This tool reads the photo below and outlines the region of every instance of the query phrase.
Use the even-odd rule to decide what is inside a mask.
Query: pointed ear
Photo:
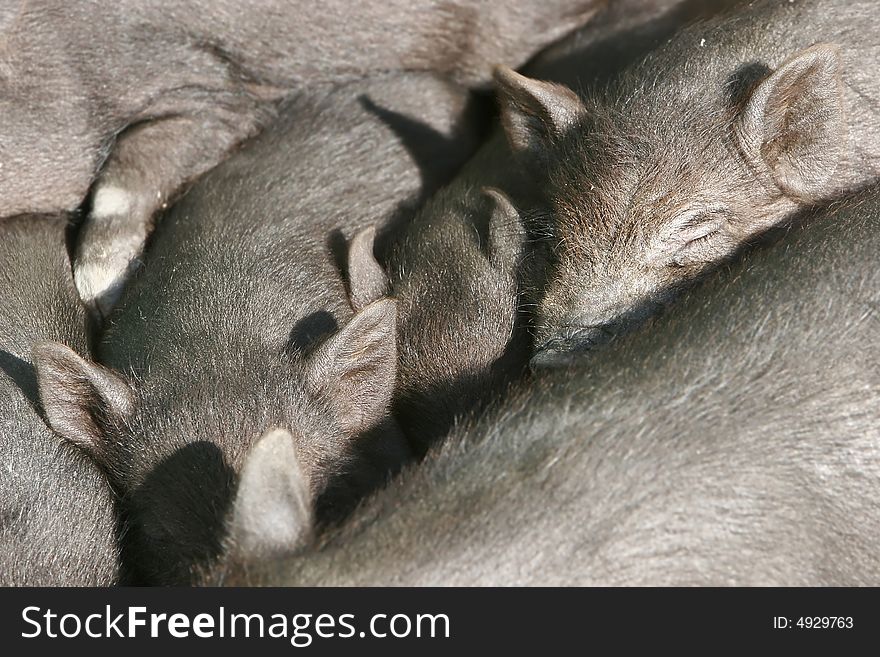
[[[109,423],[127,416],[131,412],[133,404],[133,392],[127,383],[118,375],[106,368],[83,359],[75,352],[62,344],[48,342],[37,344],[33,349],[33,358],[36,370],[40,398],[48,423],[55,432],[88,452],[102,462],[105,434]]]
[[[354,316],[352,320],[316,350],[308,365],[310,378],[321,385],[338,411],[339,419],[344,431],[351,435],[359,434],[380,421],[387,413],[394,389],[397,363],[396,332],[396,301],[384,299],[368,305]]]
[[[361,231],[354,236],[349,247],[348,262],[348,274],[351,306],[355,311],[359,311],[369,304],[388,295],[390,291],[390,284],[387,275],[376,259],[373,252],[376,231],[374,225]]]
[[[306,543],[311,535],[313,524],[313,504],[309,480],[300,464],[292,434],[281,429],[270,429],[249,448],[243,465],[227,531],[227,538],[238,555],[250,557],[265,557],[290,551]]]
[[[740,145],[747,159],[769,174],[775,183],[785,195],[804,202],[816,201],[831,190],[831,178],[844,153],[847,135],[840,72],[841,65],[838,46],[832,44],[818,44],[800,52],[789,58],[754,90],[747,102],[738,126]]]
[[[525,233],[520,214],[506,195],[498,189],[486,186],[482,191],[492,205],[492,209],[488,229],[488,236],[487,257],[495,269],[504,270],[514,267],[521,254],[525,238]]]
[[[549,142],[562,135],[578,121],[586,112],[583,102],[569,89],[560,85],[528,78],[500,65],[494,72],[500,106],[502,123],[513,151],[519,153],[524,152],[540,161],[546,160]]]

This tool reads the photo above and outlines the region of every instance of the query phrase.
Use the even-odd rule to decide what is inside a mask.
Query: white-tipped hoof
[[[74,281],[81,299],[88,308],[105,318],[116,304],[135,267],[135,263],[141,254],[146,239],[147,217],[138,212],[144,205],[138,203],[135,195],[120,187],[111,185],[99,186],[94,193],[91,212],[81,230],[77,252],[73,265]]]
[[[81,299],[88,308],[96,312],[103,318],[107,317],[118,301],[133,268],[130,262],[115,262],[99,260],[77,264],[74,268],[74,281]]]
[[[129,214],[133,206],[131,194],[122,188],[111,186],[99,187],[96,191],[92,203],[91,218],[96,219],[124,216]]]

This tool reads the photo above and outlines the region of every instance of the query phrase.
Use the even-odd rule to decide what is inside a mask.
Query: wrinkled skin
[[[776,247],[754,250],[733,266],[689,292],[650,328],[622,338],[580,370],[544,372],[495,410],[455,430],[442,449],[366,503],[351,522],[314,549],[286,558],[242,563],[227,583],[321,585],[876,585],[880,580],[880,440],[878,418],[880,325],[876,317],[880,278],[875,262],[880,242],[880,193],[876,190],[842,208],[809,216]]]

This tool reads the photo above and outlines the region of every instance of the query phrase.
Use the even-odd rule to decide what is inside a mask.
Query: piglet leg
[[[121,134],[93,190],[90,213],[80,231],[74,262],[74,278],[81,298],[90,309],[104,316],[112,309],[131,274],[138,267],[145,242],[152,228],[155,216],[190,182],[217,164],[233,146],[257,131],[257,121],[252,113],[209,111],[203,116],[190,113],[145,121],[134,125]]]

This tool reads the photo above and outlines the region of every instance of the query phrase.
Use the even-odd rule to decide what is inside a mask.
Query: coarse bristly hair
[[[551,266],[537,321],[536,348],[548,352],[593,348],[628,330],[663,307],[687,285],[802,208],[837,197],[880,176],[880,115],[875,108],[880,95],[880,46],[861,22],[874,20],[874,3],[833,0],[807,0],[795,3],[755,2],[719,17],[690,25],[606,87],[582,92],[582,100],[565,88],[500,71],[498,75],[505,128],[529,169],[545,186],[552,210],[541,230],[550,243]]]
[[[251,7],[232,0],[122,0],[98,7],[91,2],[5,0],[0,18],[0,218],[24,212],[70,211],[87,201],[89,212],[77,244],[73,275],[83,300],[102,317],[111,310],[141,253],[155,213],[171,204],[192,181],[211,169],[274,119],[278,102],[312,86],[344,83],[389,72],[433,72],[471,87],[486,87],[495,61],[518,67],[547,45],[590,19],[603,0],[521,0],[513,4],[476,0],[389,0],[380,4],[330,0],[317,4],[265,0]]]
[[[341,506],[382,482],[410,456],[405,441],[388,415],[395,385],[397,301],[383,298],[355,307],[337,261],[335,236],[344,242],[368,226],[390,220],[438,171],[417,161],[387,121],[389,112],[404,112],[451,139],[449,156],[472,143],[458,123],[468,93],[441,76],[412,73],[383,76],[306,94],[291,101],[286,118],[202,179],[164,218],[156,230],[141,271],[135,276],[98,347],[99,363],[87,362],[61,345],[44,345],[39,351],[38,366],[41,397],[52,427],[96,456],[120,491],[128,525],[124,555],[139,582],[168,584],[201,581],[222,570],[225,559],[272,552],[307,543],[322,517],[342,515]],[[366,97],[389,104],[384,114],[362,100]],[[284,522],[270,522],[276,512],[285,515]]]
[[[0,283],[3,299],[0,305],[0,586],[107,586],[119,582],[119,559],[117,515],[111,490],[104,476],[86,454],[51,431],[42,419],[31,350],[34,341],[61,340],[88,354],[85,313],[74,290],[65,238],[70,219],[67,215],[47,216],[27,215],[0,220]]]
[[[544,372],[494,410],[457,427],[445,444],[366,503],[351,522],[302,555],[241,563],[227,582],[256,584],[343,585],[876,585],[880,580],[880,471],[878,325],[876,313],[880,273],[875,263],[880,241],[880,192],[875,189],[854,200],[813,214],[776,246],[751,250],[740,262],[692,289],[648,330],[633,332],[576,369]]]

